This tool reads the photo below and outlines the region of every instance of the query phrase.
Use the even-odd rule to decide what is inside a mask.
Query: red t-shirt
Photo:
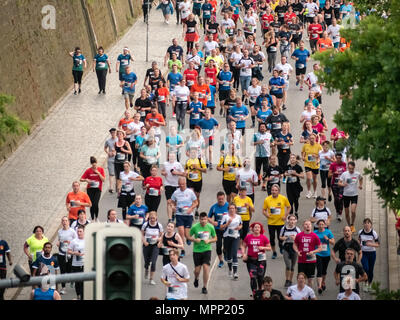
[[[145,119],[146,123],[147,121],[151,127],[159,127],[160,125],[155,123],[154,120],[160,122],[164,121],[164,117],[159,113],[156,113],[155,117],[154,115],[153,117],[152,113],[148,113]]]
[[[102,186],[103,182],[102,181],[98,174],[95,173],[92,168],[88,168],[84,173],[81,178],[82,179],[89,179],[91,182],[87,184],[87,188],[99,188],[101,192],[102,190]],[[105,173],[103,168],[101,167],[97,167],[97,171],[105,178]]]
[[[317,32],[322,32],[323,30],[321,25],[319,24],[310,24],[308,30],[310,34],[311,34],[310,39],[314,40],[318,40],[320,38],[320,34]]]
[[[308,234],[304,232],[301,232],[296,235],[294,242],[297,246],[299,251],[302,255],[298,257],[298,263],[316,263],[316,255],[308,256],[305,254],[308,252],[314,251],[321,243],[319,237],[313,232],[312,232]]]
[[[160,194],[160,189],[163,184],[163,182],[162,178],[157,176],[155,177],[150,176],[144,179],[143,185],[149,185],[149,186],[146,191],[146,194],[157,196],[161,195]]]
[[[265,235],[261,234],[261,235],[257,237],[252,234],[247,234],[244,240],[248,248],[247,252],[249,257],[256,258],[258,258],[258,253],[261,252],[265,252],[258,249],[259,246],[265,247],[266,246],[271,242],[269,240]]]
[[[262,15],[261,20],[262,29],[268,29],[270,23],[274,21],[274,18],[272,14],[268,15],[265,13],[266,14]]]
[[[286,12],[284,15],[284,20],[287,24],[288,21],[292,21],[293,18],[296,18],[296,15],[293,11],[292,13]]]
[[[186,69],[183,74],[186,78],[186,82],[187,86],[191,87],[192,86],[195,84],[196,84],[196,80],[198,76],[198,72],[196,70],[192,70]]]
[[[206,77],[210,78],[210,84],[214,86],[216,86],[216,82],[217,68],[212,68],[206,67],[204,71],[206,76]]]
[[[119,123],[119,127],[121,127],[123,131],[127,131],[128,130],[127,125],[135,120],[131,119],[128,119],[128,120],[124,118],[120,120]]]
[[[345,162],[341,162],[339,165],[337,162],[333,162],[330,166],[329,169],[332,173],[332,184],[337,184],[338,181],[341,174],[346,171],[346,164]]]
[[[162,87],[157,89],[157,101],[160,102],[164,102],[165,104],[167,98],[169,94],[169,91],[167,87]]]

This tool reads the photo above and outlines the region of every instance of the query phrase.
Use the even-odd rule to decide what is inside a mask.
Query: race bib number
[[[198,113],[193,113],[193,119],[197,119],[195,120],[200,119],[200,114]]]
[[[208,232],[200,231],[202,232],[198,232],[198,239],[204,240],[208,240],[209,238],[209,232]]]
[[[199,177],[198,173],[189,173],[189,179],[194,180],[198,179]]]
[[[281,128],[281,123],[279,122],[274,122],[276,123],[272,123],[272,129],[275,130],[280,130]]]
[[[93,180],[89,182],[89,186],[92,188],[99,188],[100,183],[98,182],[100,181],[93,181]]]
[[[130,60],[124,59],[122,59],[121,62],[121,64],[125,66],[128,65],[129,61]]]
[[[288,183],[293,183],[297,182],[297,177],[288,177],[287,180]]]
[[[144,221],[144,218],[141,217],[139,218],[132,219],[133,224],[136,225],[142,225]]]
[[[235,169],[236,170],[234,167],[230,167],[228,173],[235,173]]]
[[[307,158],[309,162],[315,162],[315,159],[313,155],[308,155],[308,156]]]
[[[237,207],[238,214],[242,215],[247,213],[247,208],[245,207]]]
[[[172,286],[168,287],[168,293],[172,294],[176,294],[178,292],[179,288],[179,286]]]
[[[266,254],[263,252],[259,252],[258,255],[258,261],[266,261]]]
[[[327,251],[328,249],[328,245],[326,244],[322,244],[321,247],[322,247],[322,251]]]
[[[159,194],[159,190],[154,188],[150,188],[149,191],[149,195],[154,196],[158,196]]]
[[[103,62],[98,62],[98,66],[99,68],[103,68],[107,65]]]
[[[272,47],[268,47],[270,48],[270,52],[276,52],[277,50],[278,49],[274,46],[270,46]]]
[[[147,242],[151,245],[153,245],[157,243],[157,237],[155,236],[150,237],[146,238],[146,242]]]
[[[271,208],[270,210],[270,213],[273,215],[280,215],[281,213],[281,208],[279,207],[275,208]]]
[[[280,180],[279,177],[273,177],[270,182],[271,184],[275,184],[279,183]]]
[[[188,33],[194,33],[195,32],[195,28],[193,27],[189,27],[188,29]]]
[[[116,155],[116,159],[122,161],[120,160],[125,160],[125,154],[123,153],[117,153]]]
[[[302,69],[306,66],[303,64],[298,64],[297,67],[298,69]]]
[[[194,82],[195,81],[189,80],[187,82],[188,87],[189,86],[193,86]]]
[[[307,261],[315,261],[316,259],[316,258],[315,254],[307,254],[306,262]]]

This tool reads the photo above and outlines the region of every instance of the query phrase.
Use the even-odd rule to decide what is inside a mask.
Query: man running
[[[304,90],[303,89],[304,79],[306,73],[307,65],[308,60],[309,61],[310,57],[310,53],[305,47],[304,41],[300,41],[300,45],[299,48],[295,49],[293,53],[292,54],[291,58],[295,60],[296,76],[296,85],[297,87],[300,83],[300,91]]]
[[[219,124],[218,122],[212,115],[210,108],[205,109],[204,117],[198,122],[198,126],[202,129],[202,134],[205,141],[206,149],[206,163],[207,167],[211,170],[213,167],[212,161],[213,159],[213,147],[214,137],[216,132],[219,128]],[[208,153],[207,151],[208,148]]]

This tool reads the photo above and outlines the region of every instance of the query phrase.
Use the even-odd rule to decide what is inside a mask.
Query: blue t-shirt
[[[108,63],[107,65],[108,56],[105,54],[104,53],[101,57],[99,54],[95,54],[97,55],[93,58],[96,60],[96,70],[101,70],[108,69]]]
[[[220,81],[225,81],[229,82],[231,81],[233,76],[232,73],[233,72],[227,71],[228,72],[222,71],[220,71],[217,77]],[[231,90],[231,85],[228,83],[224,82],[223,84],[220,84],[219,89],[220,91],[224,91]]]
[[[239,0],[231,0],[230,2],[232,7],[234,7],[234,14],[239,14],[240,4],[241,6],[241,1]]]
[[[319,106],[319,102],[318,100],[314,98],[312,102],[312,103],[315,109],[316,108]],[[310,99],[306,99],[308,100],[305,100],[305,106],[309,103]]]
[[[288,133],[285,135],[282,134],[282,132],[278,132],[280,133],[276,134],[275,139],[276,140],[279,142],[284,141],[286,144],[289,143],[291,138],[293,137],[292,134]],[[288,146],[280,145],[279,146],[278,144],[278,148],[281,149],[285,150],[291,147]]]
[[[230,115],[235,118],[239,118],[241,116],[246,116],[250,113],[249,112],[246,106],[242,105],[241,107],[237,107],[235,104],[229,111]],[[236,121],[237,129],[240,129],[245,128],[245,120],[240,120],[240,119]]]
[[[74,54],[72,58],[73,60],[73,69],[71,70],[78,71],[83,71],[83,62],[85,59],[85,57],[81,54],[78,55]]]
[[[130,93],[134,93],[135,91],[135,85],[131,88],[132,83],[134,83],[137,79],[136,73],[132,72],[128,74],[123,74],[122,80],[123,79],[125,81],[124,86],[124,91]]]
[[[171,81],[170,82],[170,92],[172,92],[177,84],[183,79],[183,77],[181,73],[177,72],[176,74],[172,72],[171,71],[168,75],[167,80]]]
[[[200,52],[197,52],[197,54],[202,60],[204,57],[204,53],[202,51],[198,51]],[[203,61],[200,61],[200,68],[203,64]]]
[[[140,207],[137,207],[134,203],[133,205],[129,207],[127,214],[131,216],[137,215],[141,218],[143,218],[143,223],[147,212],[148,212],[148,208],[147,206],[142,204]],[[130,226],[134,226],[133,221],[134,220],[130,220]],[[139,227],[141,227],[140,225]]]
[[[227,201],[223,206],[219,206],[218,203],[214,204],[210,209],[208,215],[209,219],[210,218],[214,217],[214,221],[218,222],[218,224],[215,228],[216,230],[220,229],[222,218],[225,214],[228,214],[228,211],[229,205]]]
[[[332,233],[329,229],[325,229],[325,231],[323,232],[319,232],[319,230],[314,230],[315,234],[319,237],[322,247],[323,250],[320,252],[315,254],[322,257],[326,257],[330,256],[330,250],[329,241],[324,239],[325,234],[329,239],[335,238],[334,237]]]
[[[270,89],[271,94],[283,94],[283,89],[281,88],[276,88],[275,90],[274,86],[282,86],[285,84],[285,80],[281,77],[272,77],[269,81],[269,85],[272,86],[271,91]]]
[[[184,142],[183,141],[183,140],[181,136],[179,135],[174,136],[176,137],[168,136],[166,138],[166,143],[170,144],[171,145],[178,145]]]
[[[267,117],[271,114],[272,114],[272,113],[271,109],[267,109],[266,111],[262,111],[262,110],[260,107],[257,112],[256,116],[264,122],[265,122]]]
[[[215,126],[218,126],[218,122],[215,118],[211,118],[208,120],[207,120],[204,118],[199,121],[198,121],[197,125],[199,125],[202,130],[203,134],[203,136],[208,138],[210,135],[210,130],[213,130]]]
[[[268,105],[270,108],[273,104],[273,101],[271,96],[268,94],[264,95],[260,94],[256,99],[255,106],[254,106],[256,110],[260,108],[262,108],[261,107],[263,100],[267,99],[268,101]]]
[[[216,90],[215,86],[211,85],[209,85],[210,93],[207,103],[207,107],[211,107],[211,108],[215,107],[215,96]]]
[[[351,4],[347,5],[343,4],[340,9],[340,12],[343,13],[343,17],[341,18],[344,18],[350,14],[353,8]]]
[[[308,139],[310,135],[310,133],[306,130],[304,131],[303,131],[301,135],[302,135],[304,139]],[[318,131],[314,129],[312,131],[317,137],[318,135]]]
[[[296,68],[301,69],[306,68],[307,60],[305,59],[310,56],[310,52],[306,49],[303,50],[297,49],[293,52],[292,56],[293,56],[300,59],[298,60],[296,60],[295,65]]]
[[[49,289],[46,291],[42,291],[42,289],[41,288],[38,288],[34,289],[34,300],[38,300],[49,301],[54,300],[54,289]]]
[[[190,103],[189,108],[194,110],[190,113],[190,125],[197,125],[197,124],[200,120],[202,117],[202,113],[199,111],[203,109],[202,107],[204,106],[202,104],[199,100],[197,103],[193,102]]]
[[[39,270],[36,274],[38,277],[41,273],[41,271],[44,266],[47,266],[48,270],[50,274],[55,274],[55,270],[59,269],[58,258],[52,255],[48,258],[43,255],[43,252],[34,262],[32,265],[32,268],[37,269]]]
[[[10,252],[10,250],[8,244],[5,240],[0,240],[0,269],[6,270],[6,252]]]
[[[130,54],[125,55],[121,54],[120,54],[117,59],[120,63],[120,64],[119,72],[124,75],[126,67],[130,64],[131,56]]]
[[[146,139],[146,137],[142,137],[141,135],[138,135],[135,140],[135,143],[139,145],[138,151],[139,149],[140,151],[140,149],[144,143],[144,142]]]
[[[201,8],[203,12],[203,18],[207,19],[211,18],[212,6],[210,3],[204,3],[201,7]]]

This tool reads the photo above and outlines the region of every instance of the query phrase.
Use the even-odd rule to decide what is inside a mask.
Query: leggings
[[[99,90],[101,91],[105,91],[106,84],[106,80],[107,74],[108,69],[102,69],[100,70],[96,69],[96,74],[97,74]]]
[[[180,13],[179,6],[181,2],[176,1],[175,11],[176,13],[176,19],[178,25],[180,21]]]
[[[143,246],[143,252],[145,264],[145,268],[146,270],[150,267],[149,266],[151,262],[151,272],[155,272],[156,270],[156,264],[157,258],[159,254],[159,249],[156,244],[153,245]]]
[[[289,250],[287,250],[283,249],[283,256],[287,272],[288,271],[294,271],[296,263],[297,263],[298,254],[292,249],[293,252],[289,252]]]
[[[151,7],[151,3],[148,7],[147,3],[145,6],[143,3],[142,7],[144,19],[145,23],[147,20],[148,14],[150,13],[151,9],[152,5]]]
[[[278,152],[278,156],[277,154],[278,159],[279,167],[284,171],[286,168],[290,158],[290,152],[282,153],[284,152]]]
[[[206,29],[206,27],[210,21],[210,18],[203,18],[203,23],[204,33]]]
[[[83,282],[75,282],[75,289],[77,296],[80,296],[80,300],[83,300],[83,288],[84,290]],[[83,272],[84,267],[82,266],[72,266],[72,272],[74,273]]]
[[[158,102],[158,112],[163,115],[164,119],[166,118],[166,102]]]
[[[181,129],[184,129],[185,125],[185,121],[187,102],[185,101],[177,101],[176,104],[175,110],[177,122]]]
[[[240,238],[235,238],[227,236],[228,237],[224,237],[224,246],[226,258],[226,260],[228,264],[229,270],[232,270],[233,267],[233,273],[237,273],[238,265],[238,260],[237,253],[239,246],[240,242]]]
[[[0,269],[0,279],[5,279],[7,274],[7,270],[3,269]],[[5,288],[1,288],[3,289],[0,289],[0,300],[4,300],[4,296]]]
[[[291,210],[290,213],[294,213],[292,212],[298,213],[299,207],[299,199],[300,195],[298,191],[298,184],[296,183],[287,183],[286,186],[287,195],[289,202],[291,206]]]
[[[250,279],[250,286],[254,296],[256,290],[261,290],[262,288],[263,279],[266,272],[267,266],[266,260],[262,261],[258,261],[258,259],[250,257],[248,257],[247,265],[247,269],[249,273]]]
[[[100,189],[98,188],[87,188],[87,193],[91,201],[92,205],[90,208],[91,219],[93,220],[96,218],[98,218],[99,210],[98,204],[100,199],[101,193]]]
[[[316,50],[317,48],[317,45],[318,39],[314,40],[310,39],[310,47],[312,51],[313,54]]]
[[[217,255],[222,255],[223,239],[224,239],[223,236],[224,231],[219,229],[216,229],[217,240],[216,245],[216,249]]]
[[[235,67],[234,67],[232,71],[233,71],[233,75],[234,79],[233,87],[237,90],[239,89],[240,77],[240,69],[239,69]]]
[[[160,204],[161,199],[161,195],[157,196],[152,196],[148,194],[146,194],[145,197],[145,203],[148,208],[148,211],[156,211],[156,213]]]
[[[58,257],[58,261],[60,268],[60,273],[62,274],[67,273],[71,273],[72,267],[72,258],[70,258],[67,262],[66,257],[66,255],[63,255],[59,254]],[[62,288],[65,288],[66,284],[64,283],[62,283]]]
[[[361,263],[363,267],[363,268],[367,274],[368,278],[368,283],[371,284],[373,279],[373,275],[374,267],[376,259],[376,251],[371,252],[363,251],[362,252],[362,256]]]
[[[328,171],[320,170],[321,183],[321,187],[324,188],[326,188],[327,185],[329,189],[330,187],[331,189],[331,179],[328,178]]]
[[[72,72],[74,79],[74,83],[79,83],[77,84],[81,85],[81,81],[83,73],[83,71],[73,70]]]
[[[276,60],[277,52],[269,52],[267,53],[268,59],[268,70],[270,73],[274,69],[276,64]]]
[[[279,242],[279,248],[282,249],[282,241],[280,240],[279,239],[280,232],[283,225],[277,225],[279,226],[273,225],[268,225],[268,227],[270,238],[270,242],[271,246],[275,246],[275,233]]]
[[[327,270],[330,260],[330,256],[324,257],[317,255],[316,254],[317,260],[317,277],[319,278],[327,275]]]
[[[338,185],[332,185],[332,191],[334,198],[334,204],[336,211],[336,213],[340,215],[342,214],[343,206],[343,187],[339,187]]]
[[[261,170],[261,166],[263,169],[263,173],[266,173],[268,168],[269,158],[267,157],[255,157],[255,166],[257,175],[260,176]]]

